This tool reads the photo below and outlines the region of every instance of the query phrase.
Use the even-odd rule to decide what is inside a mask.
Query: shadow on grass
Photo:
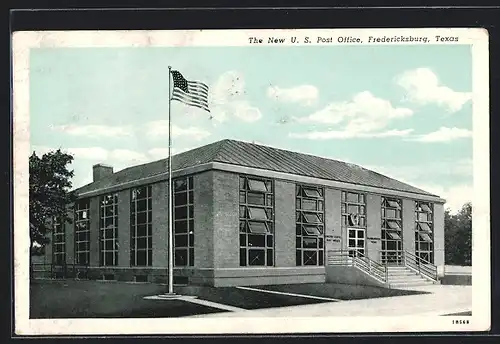
[[[343,300],[357,300],[374,298],[389,297],[423,294],[428,294],[427,292],[411,290],[390,289],[373,286],[349,285],[345,284],[323,283],[309,283],[307,284],[275,285],[257,286],[255,288],[273,291],[317,296]]]
[[[167,287],[163,285],[148,283],[131,283],[111,281],[35,280],[30,283],[30,318],[142,318],[177,317],[224,312],[224,310],[197,304],[181,300],[146,300],[144,296],[151,296],[166,293]],[[234,287],[176,286],[174,291],[181,295],[195,296],[200,299],[249,310],[322,303],[335,301],[283,294],[287,293],[343,300],[351,300],[421,294],[417,291],[388,289],[375,287],[322,283],[309,284],[255,286],[251,288],[279,292],[271,293],[255,290],[245,290]]]
[[[464,312],[453,313],[447,314],[442,315],[444,316],[472,316],[472,311],[466,311]]]
[[[279,307],[303,305],[330,302],[328,301],[309,298],[289,296],[290,295],[264,293],[255,291],[239,289],[234,287],[222,287],[188,286],[177,288],[180,294],[196,296],[200,299],[211,301],[249,310]]]
[[[166,286],[147,283],[141,284],[123,283],[125,282],[77,281],[72,280],[64,281],[36,280],[31,282],[30,289],[30,318],[118,318],[175,317],[222,312],[222,310],[204,306],[180,300],[145,300],[144,297],[166,293]]]

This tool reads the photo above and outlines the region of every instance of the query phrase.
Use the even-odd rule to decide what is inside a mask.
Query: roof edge
[[[438,203],[446,203],[446,200],[437,195],[429,194],[421,194],[413,192],[390,189],[360,184],[356,184],[308,176],[304,176],[288,173],[231,164],[218,162],[212,162],[172,171],[172,177],[174,178],[190,174],[194,174],[212,170],[218,170],[228,172],[246,174],[256,174],[268,176],[272,178],[306,183],[319,184],[338,189],[353,190],[361,190],[368,193],[392,195],[408,198],[426,200],[432,201]],[[80,194],[75,190],[78,197],[92,197],[111,192],[116,192],[133,187],[148,184],[160,182],[168,180],[168,171],[155,175],[106,187],[99,189],[86,192]]]

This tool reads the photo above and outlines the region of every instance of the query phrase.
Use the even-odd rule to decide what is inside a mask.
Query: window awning
[[[431,210],[428,204],[424,203],[422,204],[420,204],[420,209],[421,207],[422,211],[427,212],[429,212],[427,213],[431,212]]]
[[[254,234],[264,234],[268,232],[267,228],[266,223],[262,222],[250,222],[252,221],[248,222],[250,232]]]
[[[266,192],[267,190],[266,186],[264,182],[265,181],[250,179],[248,179],[249,187],[250,190],[253,191]]]
[[[307,234],[308,235],[314,236],[318,236],[322,235],[322,233],[318,226],[303,226],[304,230]]]
[[[318,215],[317,214],[309,213],[304,213],[304,217],[306,222],[309,223],[320,223],[321,221]]]
[[[251,219],[260,220],[268,220],[268,217],[266,211],[262,208],[252,207],[248,207],[249,215]]]
[[[389,231],[385,233],[392,239],[396,240],[400,240],[401,238],[401,236],[396,232]]]
[[[418,226],[419,230],[429,233],[432,233],[431,229],[428,223],[418,223]]]
[[[387,203],[389,207],[393,208],[400,209],[400,206],[398,202],[394,200],[388,200]]]
[[[321,197],[321,196],[318,191],[318,190],[315,189],[303,188],[304,194],[308,197],[317,198]]]
[[[426,242],[432,242],[432,238],[428,235],[430,234],[424,233],[419,233],[419,237],[422,238],[420,239]]]
[[[387,222],[387,226],[391,229],[399,231],[401,230],[401,228],[400,224],[396,221],[392,220],[388,220]]]

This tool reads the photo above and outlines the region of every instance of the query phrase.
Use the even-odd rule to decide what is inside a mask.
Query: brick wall
[[[371,259],[375,261],[380,261],[381,241],[381,195],[367,194],[366,199],[366,214],[367,218],[366,245],[366,255]],[[371,240],[367,238],[375,238]]]
[[[90,264],[88,265],[95,267],[99,266],[99,215],[100,217],[99,208],[99,195],[90,199],[89,219],[90,235]]]
[[[296,187],[295,183],[276,180],[275,183],[275,230],[274,234],[275,244],[275,267],[291,267],[296,266],[296,260],[295,249],[296,245],[295,202],[295,191]]]
[[[118,242],[119,246],[118,253],[118,262],[117,266],[122,267],[130,267],[130,199],[130,190],[126,189],[118,192],[118,236]]]
[[[194,257],[195,261],[194,266],[198,268],[209,268],[213,267],[214,261],[214,171],[207,171],[193,176],[194,190]]]
[[[416,222],[415,213],[415,201],[408,199],[403,199],[402,208],[402,213],[403,235],[403,250],[412,253],[410,254],[415,254],[415,220]]]
[[[329,188],[325,188],[325,264],[327,261],[327,251],[332,250],[338,250],[342,249],[342,245],[346,246],[346,237],[342,238],[343,234],[341,224],[341,191],[339,190]]]
[[[214,224],[214,268],[221,267],[227,268],[234,267],[239,267],[239,175],[220,171],[213,171],[213,180],[214,204],[213,208]]]
[[[168,207],[169,198],[168,195],[168,181],[163,182],[152,184],[152,259],[153,257],[152,266],[155,267],[161,267],[168,268],[168,228],[169,224],[168,217],[169,216]]]
[[[444,204],[434,204],[433,220],[434,230],[434,264],[437,266],[439,275],[444,275],[444,263],[445,258],[444,235]]]

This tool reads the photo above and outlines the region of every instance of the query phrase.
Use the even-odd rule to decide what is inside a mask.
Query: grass
[[[71,280],[62,281],[36,280],[31,282],[30,291],[30,318],[118,318],[167,317],[179,317],[200,314],[222,312],[222,310],[195,304],[180,300],[144,300],[143,297],[165,293],[166,286],[155,284],[135,284],[120,282],[76,281]]]
[[[464,311],[466,312],[462,312],[446,314],[443,316],[472,316],[472,311]]]
[[[260,309],[276,307],[303,305],[328,302],[327,301],[307,298],[289,296],[287,295],[272,294],[246,290],[244,290],[232,287],[222,287],[214,288],[198,286],[186,286],[178,289],[180,294],[197,296],[198,298],[210,301],[250,310],[251,309]]]
[[[110,318],[175,317],[222,312],[225,311],[219,309],[196,304],[181,300],[145,300],[144,297],[166,293],[167,286],[150,283],[130,283],[111,281],[82,281],[68,280],[64,281],[46,280],[33,280],[30,286],[30,318]],[[215,302],[248,310],[322,303],[333,301],[239,289],[234,287],[176,286],[173,291],[181,295],[195,296],[199,299]],[[417,294],[421,292],[362,286],[322,283],[315,284],[303,284],[256,286],[252,288],[274,291],[323,297],[344,300],[349,300]]]
[[[388,297],[422,294],[426,292],[409,290],[389,289],[380,287],[372,286],[351,285],[327,283],[315,283],[313,284],[303,284],[281,285],[259,286],[255,288],[274,291],[317,296],[345,300],[356,300],[373,298]]]

